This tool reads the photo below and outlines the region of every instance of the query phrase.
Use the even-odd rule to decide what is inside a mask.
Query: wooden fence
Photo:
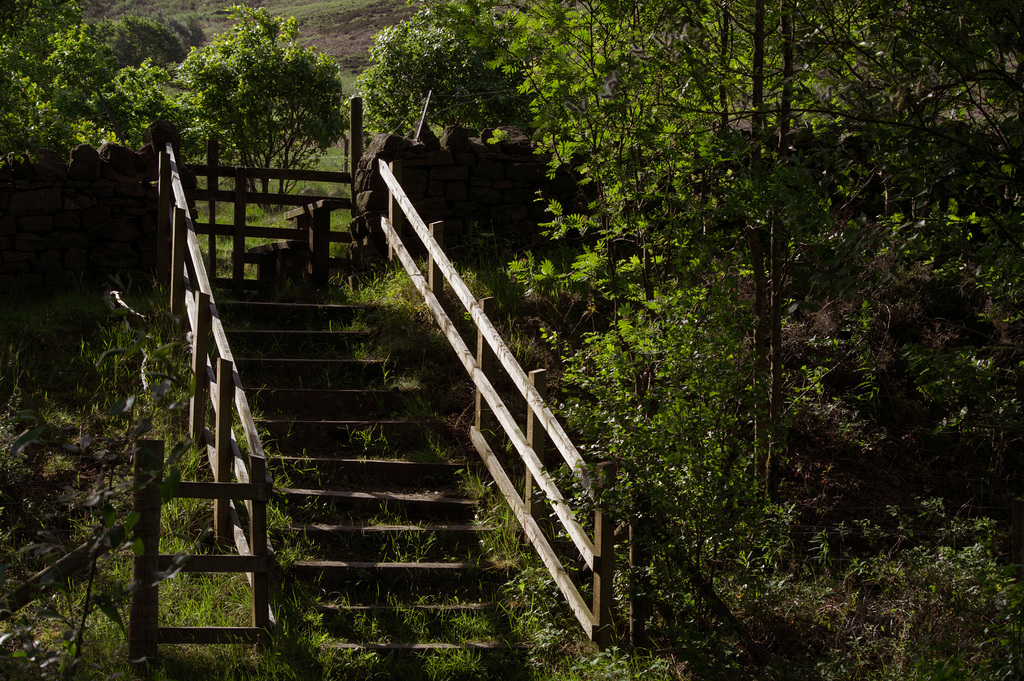
[[[338,172],[235,167],[219,165],[219,145],[215,139],[208,143],[206,164],[189,166],[198,177],[205,177],[205,188],[190,192],[190,198],[207,204],[208,221],[193,223],[195,234],[207,236],[207,270],[217,285],[230,285],[235,294],[258,284],[245,276],[247,264],[259,266],[258,278],[265,281],[280,274],[280,263],[284,257],[298,257],[316,286],[326,285],[330,270],[344,266],[344,259],[330,256],[330,244],[350,241],[350,232],[330,232],[330,212],[339,209],[353,210],[353,198],[255,191],[257,182],[267,190],[272,182],[312,182],[331,183],[349,187],[349,197],[354,197],[353,172]],[[291,227],[258,227],[247,224],[248,207],[254,205],[264,208],[296,207],[283,215],[293,223]],[[349,169],[355,169],[362,154],[362,100],[357,97],[350,101],[351,139]],[[219,256],[218,237],[231,237],[231,277],[217,277]],[[220,202],[233,204],[232,223],[218,223],[217,207]],[[247,247],[247,242],[256,239],[276,241],[262,246]],[[220,189],[223,179],[232,180],[232,189]]]
[[[584,631],[604,649],[615,641],[612,585],[615,565],[614,553],[615,533],[609,519],[597,502],[594,514],[594,538],[590,538],[552,479],[545,452],[549,440],[589,494],[597,496],[595,489],[614,485],[615,464],[608,462],[597,465],[594,480],[583,460],[545,402],[543,370],[525,373],[489,319],[490,299],[476,300],[443,251],[441,222],[426,226],[399,183],[400,165],[379,164],[380,173],[390,192],[390,214],[381,220],[391,256],[398,257],[477,388],[476,424],[471,428],[471,440]],[[571,540],[578,555],[572,559],[584,563],[592,573],[592,599],[590,604],[570,577],[541,527],[542,507],[537,498],[537,489],[543,492],[561,528]],[[469,350],[436,296],[446,281],[477,327],[477,354]],[[512,444],[527,472],[522,496],[487,440],[495,419]],[[496,362],[509,375],[527,403],[528,419],[525,434],[493,387]],[[402,240],[403,226],[408,221],[428,252],[428,275],[423,276]]]
[[[213,501],[213,526],[218,546],[235,549],[233,554],[175,556],[158,553],[161,497],[157,486],[163,445],[157,442],[141,448],[136,460],[136,507],[140,515],[137,528],[145,551],[135,559],[136,580],[146,586],[134,594],[130,610],[129,655],[134,660],[155,656],[159,643],[259,643],[268,641],[276,622],[269,604],[268,576],[273,564],[273,550],[267,536],[266,506],[272,492],[272,481],[263,449],[216,305],[197,236],[196,226],[186,209],[187,201],[170,144],[160,158],[160,233],[170,233],[170,252],[158,254],[158,276],[170,281],[170,309],[174,315],[184,315],[192,336],[192,369],[196,385],[190,404],[190,426],[193,442],[206,450],[214,482],[184,481],[178,485],[176,497],[205,499]],[[251,589],[251,627],[171,627],[158,625],[158,593],[152,574],[170,570],[212,573],[246,573]],[[248,455],[243,455],[234,431],[236,421],[244,435]],[[248,519],[247,527],[241,522],[237,504],[244,501]],[[213,429],[207,425],[207,414],[212,412]]]

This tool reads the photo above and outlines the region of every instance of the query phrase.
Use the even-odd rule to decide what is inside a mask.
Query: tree
[[[528,99],[517,92],[524,76],[515,68],[503,70],[495,61],[507,42],[512,15],[471,3],[422,3],[412,17],[379,33],[371,50],[371,65],[356,81],[364,99],[366,121],[373,129],[403,133],[414,126],[421,114],[429,91],[432,95],[426,119],[439,125],[458,124],[473,128],[501,125],[529,126]]]
[[[194,131],[203,136],[220,138],[238,162],[247,166],[289,168],[308,166],[344,133],[346,121],[343,111],[342,84],[337,64],[330,57],[298,43],[299,31],[295,18],[272,17],[266,9],[255,9],[235,5],[230,9],[235,25],[202,50],[193,50],[178,69],[179,83],[185,91],[185,105],[192,114]]]
[[[66,0],[13,0],[0,8],[0,101],[5,102],[0,117],[0,147],[6,150],[47,147],[63,150],[104,135],[106,122],[102,117],[97,91],[111,80],[116,67],[109,48],[96,39],[91,27],[81,25],[81,15],[77,3]]]
[[[126,16],[116,21],[103,21],[96,26],[98,36],[111,47],[120,67],[139,67],[148,58],[159,67],[167,68],[182,61],[188,53],[179,36],[169,27],[155,20],[134,16]]]

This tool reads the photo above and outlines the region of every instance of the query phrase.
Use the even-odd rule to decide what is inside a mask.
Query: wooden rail
[[[169,225],[170,244],[161,243],[158,272],[167,272],[170,280],[170,308],[173,314],[184,316],[192,336],[192,366],[196,386],[189,405],[190,427],[194,443],[206,449],[213,481],[184,481],[178,485],[178,497],[209,499],[214,504],[213,525],[218,544],[236,549],[233,555],[174,556],[158,553],[159,537],[160,495],[153,478],[159,466],[141,456],[137,459],[137,506],[141,517],[138,525],[145,528],[144,551],[136,560],[137,580],[146,587],[138,591],[129,628],[129,649],[131,660],[154,657],[158,643],[240,643],[267,642],[276,622],[269,603],[269,574],[275,559],[267,534],[266,505],[272,493],[272,480],[266,465],[266,458],[219,314],[198,240],[196,226],[187,209],[187,200],[171,145],[161,155],[160,207],[165,207],[170,217],[160,215],[159,221]],[[251,627],[161,627],[157,624],[158,596],[153,571],[169,571],[246,573],[251,592]],[[244,528],[236,509],[239,502],[245,503],[249,522]],[[236,423],[243,434],[248,456],[243,456],[235,431]],[[207,425],[207,414],[213,417],[213,430]]]
[[[537,371],[528,376],[503,341],[486,313],[487,301],[476,301],[435,238],[438,224],[427,227],[404,192],[393,169],[382,163],[379,171],[389,189],[391,210],[380,222],[392,256],[399,259],[478,390],[476,425],[471,430],[471,440],[586,634],[602,648],[612,645],[615,638],[611,589],[614,572],[614,533],[599,504],[594,514],[595,536],[591,539],[560,492],[542,458],[544,438],[550,439],[563,459],[592,496],[595,487],[613,485],[614,465],[607,463],[598,465],[598,480],[594,481],[580,455],[546,404],[536,384],[543,383]],[[593,602],[590,606],[568,574],[537,519],[540,514],[533,487],[542,489],[559,523],[576,548],[579,559],[591,569],[593,577]],[[510,440],[529,474],[522,497],[486,439],[488,419],[492,416]],[[497,359],[525,398],[530,416],[528,435],[524,433],[493,386],[487,353]],[[455,293],[478,329],[477,355],[473,355],[436,297],[442,278]],[[427,250],[429,281],[419,269],[398,232],[403,222],[411,226]]]

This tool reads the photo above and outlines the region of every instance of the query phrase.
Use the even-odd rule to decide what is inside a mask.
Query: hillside
[[[401,0],[333,0],[322,2],[295,0],[268,0],[260,3],[240,3],[266,7],[272,14],[295,17],[298,21],[303,38],[309,43],[337,60],[345,72],[345,83],[351,83],[368,64],[368,51],[377,32],[410,16],[413,11]],[[232,25],[224,2],[207,0],[123,0],[119,2],[106,2],[102,0],[84,0],[83,7],[87,20],[116,19],[126,15],[149,17],[165,16],[187,21],[194,17],[205,33],[207,40]]]

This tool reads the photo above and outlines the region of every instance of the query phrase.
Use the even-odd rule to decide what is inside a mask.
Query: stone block
[[[0,217],[0,235],[13,235],[16,231],[16,219],[12,216],[8,215],[6,216]]]
[[[455,164],[457,165],[472,168],[476,166],[477,162],[477,156],[474,154],[469,152],[453,153]]]
[[[32,263],[32,270],[36,272],[46,272],[56,270],[62,270],[63,267],[58,258],[56,261],[43,257]]]
[[[480,177],[472,176],[469,179],[468,183],[470,187],[489,187],[493,186],[493,182],[489,179],[484,178]]]
[[[138,260],[137,254],[128,244],[120,243],[111,243],[93,250],[90,256],[90,263],[96,268],[106,271],[118,270],[134,266]]]
[[[466,201],[468,197],[466,185],[464,182],[454,182],[446,184],[444,196],[449,203],[456,203]]]
[[[91,146],[87,144],[80,144],[71,150],[71,159],[68,168],[68,179],[88,182],[92,182],[98,179],[100,175],[100,158],[98,152]]]
[[[144,196],[144,191],[141,182],[134,180],[123,180],[117,182],[115,185],[115,195],[121,197],[140,197]]]
[[[80,228],[81,222],[78,213],[59,213],[53,217],[53,228],[56,231],[71,230],[76,230]]]
[[[50,149],[39,149],[33,163],[36,181],[58,182],[62,182],[68,178],[67,166],[62,156],[54,150]]]
[[[356,201],[357,208],[360,213],[375,211],[380,212],[388,210],[388,196],[387,192],[377,191],[364,191],[358,193]]]
[[[80,213],[81,227],[87,230],[94,228],[109,221],[111,217],[111,212],[109,206],[100,205],[84,210]]]
[[[41,215],[56,212],[62,204],[61,191],[59,187],[51,186],[42,188],[15,193],[11,198],[10,213],[17,216],[34,215]]]
[[[508,179],[518,182],[539,184],[547,181],[546,175],[547,167],[538,163],[511,163],[506,169]]]
[[[31,252],[23,250],[17,249],[17,244],[15,244],[16,250],[8,250],[1,254],[0,261],[6,264],[11,263],[21,263],[33,260],[37,257],[36,252]]]
[[[401,184],[403,188],[410,197],[420,196],[427,191],[427,170],[416,168],[408,169],[403,167],[403,171]]]
[[[36,234],[23,233],[19,233],[14,236],[14,247],[16,251],[29,252],[38,252],[44,249],[43,241],[41,236]]]
[[[502,197],[503,202],[507,204],[530,204],[537,200],[537,195],[535,190],[523,187],[516,187],[504,191]]]
[[[97,201],[95,197],[87,194],[73,191],[68,193],[66,190],[63,199],[63,209],[69,211],[80,211],[97,205]]]
[[[93,245],[97,241],[95,237],[86,232],[78,231],[55,231],[44,238],[43,243],[46,248],[65,250],[71,248],[87,248]]]
[[[425,164],[429,166],[447,166],[455,164],[453,153],[445,149],[439,149],[439,150],[428,152],[424,157]]]
[[[454,166],[440,166],[432,168],[429,175],[430,179],[447,181],[458,180],[466,180],[469,176],[468,167]]]
[[[453,125],[445,127],[440,139],[441,148],[456,152],[471,152],[469,132],[464,127]]]
[[[453,209],[456,214],[461,217],[472,214],[479,211],[481,208],[480,204],[468,201],[465,201],[454,204]]]
[[[27,216],[18,218],[17,228],[19,232],[40,235],[47,234],[53,230],[53,217],[49,215],[40,215],[36,216]]]
[[[90,233],[107,240],[121,242],[131,242],[138,238],[140,233],[134,222],[126,219],[114,219],[107,222],[98,224],[89,230]]]
[[[478,164],[474,174],[479,177],[494,181],[502,181],[505,177],[505,165],[492,159],[482,158]]]
[[[442,197],[432,197],[416,203],[415,208],[422,214],[434,214],[448,210],[448,202]]]
[[[474,201],[487,205],[496,205],[501,202],[502,192],[496,189],[484,187],[474,188],[470,195]]]

